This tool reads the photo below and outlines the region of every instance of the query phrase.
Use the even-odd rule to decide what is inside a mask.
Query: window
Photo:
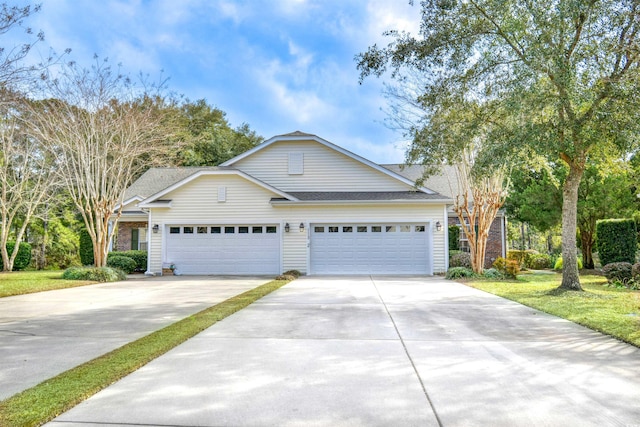
[[[401,225],[400,228],[400,232],[410,232],[411,230],[411,226],[407,225]]]
[[[221,234],[221,227],[219,226],[214,226],[212,227],[211,228],[211,233],[214,234]]]
[[[249,227],[247,226],[242,226],[238,227],[238,233],[243,234],[248,234],[249,232]]]
[[[415,231],[418,232],[425,232],[425,226],[423,225],[416,225],[415,227]]]
[[[208,230],[209,229],[205,226],[198,226],[197,229],[197,233],[200,234],[207,234]]]
[[[343,232],[345,233],[349,233],[353,231],[353,227],[351,226],[343,226]]]
[[[385,226],[386,233],[387,232],[395,232],[396,230],[396,226]]]
[[[335,226],[329,226],[328,228],[328,232],[331,233],[337,233],[339,231],[339,227]]]
[[[255,234],[259,234],[263,233],[263,227],[261,226],[253,226],[252,229],[252,233]]]
[[[170,234],[179,234],[180,232],[180,227],[170,227],[170,231],[169,229]]]
[[[235,227],[231,226],[227,226],[225,227],[224,228],[225,234],[231,234],[235,233]]]
[[[319,233],[324,233],[325,229],[323,226],[315,226],[314,228],[314,232]]]
[[[357,232],[360,233],[366,233],[368,231],[368,227],[366,226],[358,226],[357,228]]]
[[[185,226],[183,229],[184,234],[193,234],[194,230],[194,227],[190,226]]]
[[[266,229],[266,233],[271,234],[278,232],[276,226],[267,226]]]
[[[378,233],[382,231],[382,227],[380,226],[372,226],[371,228],[371,232],[378,232]]]

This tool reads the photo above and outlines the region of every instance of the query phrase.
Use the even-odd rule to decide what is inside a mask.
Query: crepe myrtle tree
[[[576,238],[578,191],[588,159],[595,150],[621,154],[637,145],[640,125],[640,81],[638,32],[640,28],[640,2],[633,0],[595,0],[575,1],[553,0],[422,0],[419,6],[420,29],[417,35],[391,30],[385,34],[392,40],[386,47],[371,46],[367,51],[356,56],[362,79],[369,75],[388,76],[402,87],[408,74],[419,76],[418,95],[410,101],[423,113],[409,128],[412,144],[408,157],[426,162],[444,159],[451,151],[448,134],[451,128],[490,124],[490,130],[484,134],[483,147],[485,161],[501,164],[522,159],[533,153],[564,163],[569,169],[562,185],[562,249],[564,265],[561,289],[581,290],[577,264]],[[464,138],[456,144],[468,143],[470,138]],[[464,114],[449,114],[454,109]]]
[[[157,162],[163,162],[176,147],[177,142],[171,139],[173,111],[162,96],[151,94],[147,90],[138,91],[129,78],[111,67],[108,61],[97,58],[91,68],[82,68],[74,63],[66,64],[56,71],[56,76],[49,74],[44,82],[48,98],[31,102],[30,119],[28,123],[31,136],[41,141],[48,151],[55,159],[56,170],[63,185],[81,215],[93,243],[94,263],[97,267],[106,265],[108,248],[121,213],[117,207],[122,205],[125,190],[143,171]]]

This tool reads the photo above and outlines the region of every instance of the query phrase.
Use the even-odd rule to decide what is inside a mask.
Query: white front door
[[[256,224],[242,225],[214,225],[171,225],[166,227],[166,254],[164,258],[164,264],[174,264],[178,273],[183,274],[278,274],[280,270],[280,240],[279,227],[275,225]]]
[[[363,224],[311,224],[310,274],[432,274],[430,260],[431,256],[430,233],[427,223],[399,224],[395,223]]]

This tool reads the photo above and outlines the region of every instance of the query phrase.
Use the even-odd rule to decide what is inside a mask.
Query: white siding
[[[413,187],[323,145],[315,141],[279,141],[237,162],[233,166],[283,191],[404,191],[411,190]],[[289,175],[289,157],[291,153],[302,154],[304,158],[304,172],[299,175]]]
[[[227,175],[210,175],[201,177],[162,197],[172,200],[172,208],[152,208],[152,224],[159,224],[161,232],[157,234],[151,233],[151,249],[150,268],[152,272],[160,272],[162,267],[164,242],[164,229],[167,224],[276,224],[283,230],[285,223],[289,222],[291,231],[283,234],[282,271],[294,269],[307,273],[309,224],[321,222],[352,223],[361,223],[365,224],[390,222],[395,223],[428,223],[432,225],[433,245],[433,267],[435,273],[445,271],[445,242],[446,224],[440,232],[435,231],[435,222],[443,220],[443,205],[395,204],[375,204],[295,206],[272,206],[269,202],[271,198],[279,196],[239,176]],[[217,190],[219,186],[227,186],[226,202],[220,204],[217,200]],[[299,232],[299,225],[302,221],[305,225],[305,232]],[[284,159],[284,170],[286,174],[287,155]]]

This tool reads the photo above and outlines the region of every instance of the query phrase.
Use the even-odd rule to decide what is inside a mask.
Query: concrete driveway
[[[305,277],[295,281],[224,320],[64,414],[48,425],[55,427],[84,425],[225,426],[303,425],[308,426],[532,426],[637,426],[640,421],[640,350],[574,324],[454,282],[428,277],[394,279],[381,277],[332,278]]]
[[[272,278],[228,277],[174,277],[137,278],[123,282],[101,284],[4,298],[0,298],[0,400],[39,383],[47,379],[217,303],[267,282]]]

